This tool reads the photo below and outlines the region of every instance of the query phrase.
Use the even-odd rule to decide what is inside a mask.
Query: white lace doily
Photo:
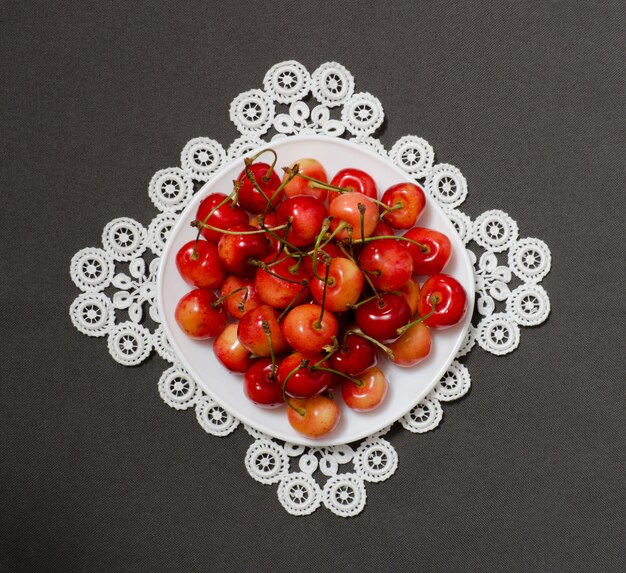
[[[93,337],[106,337],[111,357],[129,367],[141,363],[154,351],[170,364],[158,382],[158,390],[165,403],[179,411],[194,408],[199,425],[212,436],[227,436],[241,424],[206,395],[177,361],[160,325],[155,302],[155,282],[161,253],[178,215],[193,196],[194,182],[206,182],[224,162],[240,157],[268,141],[296,134],[314,133],[351,139],[388,158],[425,187],[430,197],[442,206],[466,245],[473,245],[468,252],[475,265],[478,322],[470,331],[454,362],[432,392],[397,423],[407,430],[420,435],[439,426],[443,416],[442,402],[459,399],[470,390],[470,372],[459,360],[476,345],[495,355],[505,355],[518,347],[522,328],[543,323],[551,310],[547,292],[538,284],[550,270],[551,254],[545,242],[535,238],[521,238],[517,223],[504,211],[490,210],[473,220],[458,209],[468,196],[468,183],[458,168],[445,163],[435,164],[434,148],[423,139],[413,135],[402,136],[388,151],[374,135],[385,118],[380,100],[366,92],[355,92],[354,76],[337,62],[327,62],[310,74],[300,62],[287,61],[274,65],[264,76],[262,89],[252,89],[236,96],[230,105],[230,118],[242,135],[226,148],[209,137],[195,137],[184,146],[180,156],[180,166],[159,170],[148,183],[148,196],[158,211],[147,227],[128,217],[115,218],[103,228],[102,247],[86,248],[76,253],[70,263],[70,276],[81,292],[70,306],[71,321],[80,332]],[[248,473],[259,483],[277,485],[278,500],[291,515],[308,515],[322,505],[339,516],[347,517],[359,514],[366,504],[366,484],[387,480],[396,470],[399,454],[384,436],[389,428],[356,444],[315,449],[279,442],[251,428],[244,427],[254,440],[244,457]],[[310,103],[302,101],[312,94]]]

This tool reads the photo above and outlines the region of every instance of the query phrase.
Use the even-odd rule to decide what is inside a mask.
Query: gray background
[[[620,2],[497,2],[374,2],[256,4],[203,2],[3,2],[0,8],[1,99],[0,316],[0,570],[9,571],[365,570],[474,571],[626,571],[624,493],[624,133],[624,5]],[[405,133],[416,133],[433,144],[439,161],[457,164],[469,180],[470,196],[463,208],[474,217],[489,208],[502,208],[518,221],[522,235],[543,238],[553,250],[553,271],[542,283],[550,293],[553,311],[546,325],[523,331],[519,350],[501,359],[477,350],[467,360],[474,384],[467,398],[446,406],[444,424],[424,437],[397,430],[391,438],[401,457],[398,471],[389,482],[368,486],[368,506],[359,517],[343,521],[323,509],[304,519],[292,518],[279,506],[273,486],[262,486],[248,477],[242,461],[250,439],[241,429],[228,439],[207,437],[191,412],[179,413],[162,404],[156,385],[165,363],[156,356],[138,368],[123,368],[109,357],[104,339],[90,339],[73,330],[67,311],[77,292],[68,275],[70,257],[82,247],[99,245],[102,227],[115,216],[131,216],[147,225],[155,212],[145,192],[155,170],[178,164],[180,150],[189,138],[205,134],[227,144],[237,135],[227,116],[229,101],[241,91],[259,86],[270,65],[289,58],[301,60],[311,71],[326,60],[339,60],[354,73],[358,89],[379,96],[387,115],[381,140],[388,146]]]

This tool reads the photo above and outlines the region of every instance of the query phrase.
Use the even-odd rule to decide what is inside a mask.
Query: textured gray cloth
[[[278,0],[261,4],[229,2],[3,2],[0,8],[0,123],[1,127],[0,308],[0,570],[5,571],[465,571],[625,572],[624,345],[625,23],[623,2],[493,2],[390,2],[294,3]],[[519,350],[501,359],[476,350],[468,359],[473,388],[465,399],[446,406],[442,426],[424,436],[396,430],[391,436],[401,462],[391,481],[368,486],[368,504],[361,516],[345,521],[322,509],[306,519],[289,516],[278,503],[274,486],[262,486],[248,477],[242,460],[251,439],[241,429],[225,440],[206,436],[192,413],[171,411],[159,398],[156,384],[165,364],[156,356],[139,368],[123,368],[109,357],[104,339],[90,339],[73,330],[67,311],[77,292],[68,275],[70,257],[82,247],[99,245],[102,227],[115,216],[131,216],[147,225],[155,212],[147,197],[147,183],[155,170],[179,164],[179,152],[188,139],[205,134],[227,144],[237,135],[228,118],[229,101],[240,92],[258,86],[272,63],[295,57],[312,70],[327,59],[342,62],[355,76],[358,89],[379,96],[387,112],[381,140],[388,146],[407,132],[426,138],[434,147],[439,161],[456,164],[468,178],[470,195],[464,208],[473,218],[486,209],[501,208],[519,222],[521,235],[545,239],[553,253],[553,271],[543,282],[551,297],[552,314],[546,325],[523,331]]]

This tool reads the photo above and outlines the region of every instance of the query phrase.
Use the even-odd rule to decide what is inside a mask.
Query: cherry
[[[271,356],[272,352],[279,354],[287,349],[287,344],[278,321],[278,313],[272,307],[265,305],[261,305],[245,313],[238,325],[237,335],[241,343],[248,351],[257,356]]]
[[[371,367],[357,376],[357,381],[346,379],[342,385],[342,397],[347,406],[356,411],[363,412],[371,411],[380,405],[386,396],[388,388],[388,380],[382,371],[377,367]]]
[[[365,370],[375,365],[377,361],[377,354],[375,345],[368,340],[354,333],[349,332],[345,338],[344,342],[336,352],[331,356],[330,361],[331,367],[338,371],[352,376],[356,376]]]
[[[248,222],[248,216],[244,209],[235,205],[228,199],[226,195],[219,193],[213,193],[205,198],[200,204],[196,216],[197,220],[219,229],[226,230],[238,225],[246,225]],[[217,243],[224,233],[204,226],[202,229],[202,235],[210,242]]]
[[[272,408],[278,407],[284,403],[282,389],[275,375],[275,368],[270,358],[260,358],[253,363],[246,373],[244,378],[243,389],[246,396],[253,402],[261,407]]]
[[[268,211],[268,200],[270,201],[273,208],[277,207],[283,197],[284,193],[283,189],[276,193],[281,183],[280,177],[276,173],[271,166],[265,163],[252,163],[245,169],[241,173],[239,177],[241,184],[238,196],[238,202],[241,207],[250,212],[258,214]],[[255,186],[249,177],[250,172],[254,180],[261,191]]]
[[[316,186],[316,181],[311,181],[306,177],[314,179],[325,185],[328,181],[326,172],[322,165],[317,160],[309,158],[304,158],[297,161],[289,167],[283,178],[283,184],[288,179],[290,170],[297,164],[298,166],[298,174],[290,181],[285,185],[284,190],[287,197],[293,197],[299,195],[309,195],[323,201],[327,198],[327,190]]]
[[[405,243],[407,248],[413,259],[413,273],[417,275],[433,275],[441,272],[449,260],[451,253],[451,242],[447,236],[435,230],[421,227],[414,227],[406,232],[404,236],[421,244],[423,248],[407,241]]]
[[[417,310],[419,300],[420,290],[419,284],[412,277],[400,290],[401,295],[404,297],[410,307],[411,315],[414,315]]]
[[[449,275],[441,273],[430,277],[423,285],[421,289],[418,307],[418,312],[421,317],[430,316],[423,321],[427,326],[435,328],[446,328],[459,322],[465,314],[467,305],[467,295],[461,284],[455,279]]]
[[[383,220],[395,229],[407,229],[412,227],[425,208],[426,202],[425,194],[421,187],[413,183],[406,182],[394,185],[386,190],[381,199],[382,203],[391,209],[386,211],[381,207],[381,211],[383,214]]]
[[[361,170],[354,168],[345,168],[336,173],[331,182],[332,186],[344,188],[356,192],[373,199],[377,199],[378,194],[376,185],[374,179],[367,173]],[[329,205],[342,193],[333,191],[328,191],[328,199]]]
[[[281,363],[278,368],[277,373],[278,382],[284,390],[286,394],[296,397],[310,397],[323,391],[332,383],[332,373],[325,370],[312,367],[316,365],[326,369],[328,363],[321,354],[315,354],[305,355],[299,352],[294,352],[286,357]]]
[[[393,354],[393,362],[399,366],[406,367],[413,366],[425,359],[430,353],[432,344],[430,330],[422,321],[409,327],[399,338],[388,345]]]
[[[279,205],[277,212],[277,218],[280,224],[291,221],[291,227],[285,238],[290,243],[295,246],[300,247],[307,245],[313,242],[321,232],[325,219],[328,214],[326,207],[320,200],[314,197],[306,195],[300,195],[289,198]]]
[[[331,344],[333,339],[338,333],[338,321],[332,313],[323,311],[322,307],[316,304],[307,304],[294,307],[286,316],[282,325],[283,333],[288,343],[297,351],[303,354],[316,354],[325,346]]]
[[[250,225],[242,225],[231,228],[231,231],[237,234],[224,234],[218,244],[218,253],[224,267],[228,272],[239,277],[253,277],[256,271],[256,267],[249,263],[250,260],[255,260],[264,258],[269,250],[269,245],[265,235]]]
[[[202,288],[211,289],[219,287],[223,282],[226,275],[219,258],[216,244],[203,240],[190,241],[181,247],[176,256],[176,264],[179,272],[183,279],[189,284],[198,288]]]
[[[236,277],[231,275],[223,282],[220,293],[221,296],[224,300],[224,305],[229,315],[237,319],[241,319],[246,312],[263,304],[256,290],[255,284],[253,280]]]
[[[378,220],[378,207],[371,199],[359,193],[345,193],[335,199],[329,206],[329,215],[333,217],[331,224],[331,230],[335,231],[340,224],[347,225],[352,228],[352,235],[353,239],[360,239],[365,237],[369,237],[376,227]],[[345,239],[350,237],[349,228],[343,228],[335,234],[337,239]]]
[[[379,341],[383,342],[395,339],[400,335],[396,331],[405,325],[409,322],[411,315],[409,306],[405,299],[401,296],[393,294],[384,294],[380,296],[380,302],[374,296],[369,300],[363,302],[357,309],[355,315],[356,322],[361,330],[367,335]]]
[[[291,304],[295,305],[306,302],[309,297],[309,276],[303,266],[298,264],[297,259],[290,257],[286,257],[270,267],[266,266],[272,261],[273,257],[268,257],[264,262],[264,266],[258,269],[255,278],[255,283],[259,296],[263,302],[275,308],[282,309]]]
[[[255,361],[250,356],[249,351],[241,344],[237,336],[237,324],[231,323],[226,326],[222,332],[218,335],[213,344],[213,349],[216,356],[221,363],[229,370],[236,373],[246,373]]]
[[[386,291],[398,290],[405,286],[413,274],[413,259],[402,241],[391,239],[377,239],[365,245],[359,258],[359,265],[365,274],[367,273],[372,283],[376,289]]]
[[[182,330],[189,336],[194,339],[201,340],[217,336],[225,327],[227,320],[227,314],[221,304],[213,305],[218,299],[213,292],[205,289],[195,289],[183,296],[178,303],[175,312],[175,319]]]
[[[319,438],[331,432],[338,424],[340,417],[340,410],[336,402],[332,399],[323,395],[319,395],[304,399],[296,399],[291,401],[293,406],[288,409],[288,420],[292,427],[301,434],[313,439]]]
[[[310,287],[313,298],[321,304],[324,299],[324,289],[325,291],[325,308],[332,312],[343,312],[353,307],[357,302],[362,292],[364,281],[363,274],[356,263],[346,258],[333,258],[330,263],[327,282],[318,278],[313,278]],[[326,268],[318,264],[317,269],[321,277],[325,278]]]

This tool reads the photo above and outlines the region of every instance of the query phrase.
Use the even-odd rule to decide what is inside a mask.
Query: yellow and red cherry
[[[302,304],[309,299],[310,293],[308,286],[309,282],[309,276],[304,267],[297,259],[290,257],[286,257],[270,267],[262,267],[258,269],[255,278],[255,283],[258,295],[265,304],[277,309],[283,309],[290,305]],[[274,256],[265,259],[264,264],[267,265],[272,262]]]
[[[406,247],[413,259],[413,273],[416,275],[425,275],[429,276],[441,273],[450,258],[451,252],[451,243],[448,237],[444,234],[432,229],[419,227],[415,227],[405,232],[404,237],[420,243],[421,248],[413,243],[406,241]]]
[[[339,225],[345,226],[336,233],[336,238],[340,240],[351,237],[355,239],[368,238],[374,230],[377,224],[379,216],[378,207],[371,199],[359,193],[345,193],[335,199],[329,206],[329,215],[333,217],[331,224],[331,230],[335,231]]]
[[[217,246],[213,243],[203,240],[190,241],[181,247],[176,256],[176,264],[179,272],[183,279],[189,284],[198,288],[214,289],[219,287],[223,282],[226,276],[224,269],[218,255]]]
[[[217,297],[212,291],[201,289],[195,289],[183,296],[178,303],[175,312],[175,319],[181,329],[190,337],[197,340],[207,339],[217,336],[225,327],[227,320],[227,315],[222,304],[217,303]]]
[[[312,278],[310,288],[314,300],[320,304],[325,300],[325,308],[332,312],[343,312],[348,310],[356,304],[362,292],[364,283],[364,276],[357,264],[346,258],[332,258],[328,270],[328,275],[326,280],[326,268],[318,263],[317,268],[319,274],[323,281],[316,277]]]
[[[392,239],[378,239],[368,243],[363,247],[359,259],[359,265],[363,272],[367,274],[376,289],[384,291],[393,291],[398,290],[405,286],[413,274],[413,260],[403,241]]]
[[[412,278],[400,289],[400,294],[404,297],[408,304],[412,315],[416,313],[419,301],[420,291],[420,286],[414,278]]]
[[[340,411],[339,407],[335,401],[327,396],[323,395],[317,395],[310,398],[302,399],[293,399],[290,401],[292,405],[288,410],[288,418],[289,422],[294,429],[305,436],[314,439],[321,438],[334,430],[340,419]]]
[[[319,352],[324,346],[332,344],[333,338],[338,334],[338,322],[334,315],[327,311],[323,312],[322,307],[316,304],[305,304],[293,308],[286,316],[282,324],[283,334],[290,346],[302,354],[314,354]]]
[[[220,294],[224,301],[224,305],[229,315],[236,319],[241,319],[246,312],[263,304],[263,303],[258,295],[254,281],[251,279],[240,278],[232,275],[226,278],[222,284]]]
[[[380,296],[380,301],[375,297],[365,301],[356,309],[355,316],[356,323],[365,334],[380,342],[384,342],[396,339],[399,336],[398,329],[408,324],[411,314],[409,306],[405,299],[401,296],[389,293]]]
[[[419,316],[426,317],[423,322],[429,327],[438,328],[445,328],[456,324],[464,317],[467,307],[467,295],[462,285],[450,275],[441,273],[430,277],[422,286],[418,308]]]
[[[276,310],[267,305],[262,305],[246,312],[238,324],[237,329],[237,335],[240,342],[248,351],[257,356],[271,356],[272,352],[278,354],[288,349],[288,346],[281,329],[278,319],[278,314]]]
[[[281,224],[291,221],[291,225],[288,232],[285,237],[288,242],[297,247],[301,247],[309,244],[313,242],[321,232],[325,218],[329,215],[325,206],[319,199],[312,196],[306,195],[300,195],[291,197],[282,202],[277,210],[277,221]]]
[[[374,366],[356,376],[356,380],[347,379],[343,382],[341,390],[343,399],[347,406],[352,409],[359,412],[367,412],[375,409],[383,402],[388,390],[388,381],[385,375],[378,367]]]
[[[246,225],[248,222],[248,215],[245,210],[240,207],[233,204],[227,196],[221,193],[213,193],[205,198],[199,205],[196,215],[196,219],[201,223],[205,223],[215,228],[202,227],[202,234],[207,241],[217,243],[223,235],[223,232],[215,229],[227,230],[239,225]]]
[[[248,261],[261,259],[265,257],[269,249],[269,244],[264,234],[259,232],[251,233],[258,230],[248,224],[232,227],[229,233],[223,235],[219,241],[218,246],[218,254],[223,266],[227,272],[239,277],[251,278],[256,272],[257,267],[254,266]]]
[[[230,371],[236,373],[244,373],[248,371],[254,362],[249,352],[241,343],[238,338],[237,333],[238,326],[234,323],[229,323],[217,337],[213,344],[213,351],[220,362]]]
[[[348,333],[343,343],[334,354],[330,357],[330,364],[333,369],[350,376],[355,376],[377,364],[377,353],[375,345],[366,339],[353,333]]]
[[[426,199],[424,191],[420,186],[413,183],[406,182],[394,185],[386,190],[381,199],[382,203],[390,209],[386,211],[381,205],[381,212],[383,220],[395,229],[409,229],[414,225],[426,206]]]
[[[270,358],[260,358],[253,363],[246,373],[244,378],[243,385],[244,394],[253,402],[259,406],[267,408],[273,408],[281,406],[284,403],[282,389],[276,377],[275,367]]]
[[[241,182],[238,195],[238,204],[244,209],[252,213],[258,214],[266,212],[271,209],[277,207],[282,200],[284,194],[284,190],[276,191],[280,188],[281,181],[278,175],[270,165],[261,162],[251,164],[240,174],[239,179]],[[253,178],[256,184],[256,187],[249,177],[247,172],[251,172]],[[270,202],[272,207],[267,207]]]
[[[302,158],[291,165],[283,177],[283,183],[289,178],[289,170],[294,168],[297,163],[299,173],[284,186],[284,190],[287,197],[294,197],[300,195],[307,195],[312,196],[323,202],[327,196],[327,190],[322,187],[317,187],[317,182],[324,184],[328,183],[327,173],[319,161],[311,158]],[[316,180],[312,181],[306,177]]]
[[[378,194],[376,185],[374,179],[367,173],[356,168],[345,168],[336,173],[331,182],[332,186],[349,190],[353,192],[359,193],[372,199],[377,199]],[[335,191],[328,191],[328,201],[329,205],[342,193]]]
[[[396,365],[404,367],[410,367],[415,365],[427,358],[431,351],[432,343],[430,329],[422,321],[411,326],[396,340],[388,344],[393,354],[393,361]]]
[[[296,351],[284,358],[277,370],[277,378],[279,383],[286,393],[290,396],[301,398],[310,397],[324,391],[332,382],[332,373],[324,369],[328,367],[328,363],[320,353],[306,355]]]

